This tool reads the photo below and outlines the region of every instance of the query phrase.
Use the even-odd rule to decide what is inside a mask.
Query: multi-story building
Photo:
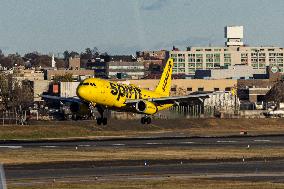
[[[143,78],[145,74],[144,69],[144,64],[140,62],[122,62],[118,61],[120,62],[108,62],[107,65],[108,65],[107,68],[108,78],[120,78],[118,79],[127,78],[138,79]]]
[[[136,52],[137,59],[140,59],[140,61],[145,60],[164,60],[166,58],[167,52],[166,50],[161,50],[159,51],[140,51]]]
[[[172,57],[174,61],[173,73],[176,74],[194,75],[195,70],[206,69],[218,69],[222,68],[226,69],[230,66],[239,64],[252,66],[254,70],[255,69],[260,69],[265,70],[267,66],[272,67],[277,71],[284,74],[284,68],[283,59],[284,49],[279,47],[192,47],[185,51],[170,51],[170,57]]]
[[[180,51],[174,50],[169,52],[169,56],[173,58],[174,64],[173,73],[176,74],[194,75],[195,71],[200,69],[207,70],[224,68],[225,69],[230,66],[239,64],[251,66],[255,69],[259,69],[264,70],[268,66],[273,67],[276,72],[284,73],[284,67],[283,60],[284,48],[276,47],[252,47],[244,46],[242,40],[242,34],[237,35],[229,34],[224,34],[227,38],[226,47],[188,47],[186,51]],[[238,32],[243,32],[240,28]],[[226,32],[231,31],[227,29]]]
[[[94,76],[94,70],[44,70],[44,78],[45,80],[49,80],[53,81],[55,77],[56,76],[60,76],[68,74],[71,74],[74,81],[81,81],[87,78],[95,77]]]
[[[80,65],[80,57],[70,57],[68,63],[69,61],[69,69],[74,70],[80,70],[81,66]]]

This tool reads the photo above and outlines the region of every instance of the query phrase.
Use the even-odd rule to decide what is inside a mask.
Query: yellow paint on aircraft
[[[167,63],[165,67],[162,75],[157,87],[154,91],[143,89],[131,84],[130,85],[122,84],[115,82],[97,78],[92,78],[86,79],[79,85],[77,89],[77,93],[78,97],[84,100],[93,104],[101,105],[111,109],[123,110],[127,105],[125,102],[130,99],[134,100],[139,99],[143,100],[147,104],[148,110],[143,114],[154,114],[158,111],[171,107],[174,104],[167,104],[159,105],[147,100],[148,99],[166,97],[168,97],[170,93],[171,85],[173,63],[173,59],[168,59]]]

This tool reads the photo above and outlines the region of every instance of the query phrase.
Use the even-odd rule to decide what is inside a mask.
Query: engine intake
[[[136,109],[138,113],[142,113],[152,115],[150,114],[155,114],[158,110],[156,105],[154,103],[147,101],[146,101],[140,100],[142,101],[138,101],[136,104]]]

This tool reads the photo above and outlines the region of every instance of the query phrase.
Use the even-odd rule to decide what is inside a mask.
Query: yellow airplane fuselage
[[[82,99],[95,105],[101,105],[106,107],[110,109],[124,110],[126,100],[129,99],[135,100],[136,99],[146,100],[152,98],[156,98],[165,97],[165,96],[154,91],[143,89],[131,84],[130,85],[122,84],[116,82],[95,78],[90,78],[85,80],[78,86],[77,91],[77,95]],[[174,104],[165,104],[156,106],[157,110],[152,112],[156,113],[158,111],[166,109],[172,106]]]

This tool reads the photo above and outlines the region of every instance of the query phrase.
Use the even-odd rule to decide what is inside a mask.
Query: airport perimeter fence
[[[25,125],[27,122],[27,112],[25,111],[18,112],[16,111],[3,111],[1,112],[0,113],[0,119],[2,126],[7,125]]]

